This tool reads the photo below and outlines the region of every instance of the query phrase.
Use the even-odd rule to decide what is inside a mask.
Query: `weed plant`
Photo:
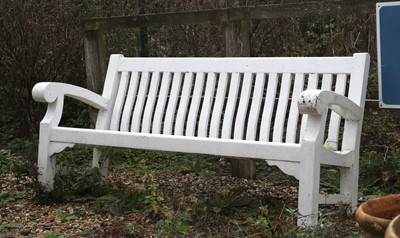
[[[98,169],[94,168],[90,168],[83,170],[71,169],[66,173],[56,176],[54,186],[54,190],[47,192],[44,188],[37,184],[36,191],[35,201],[42,204],[51,203],[59,203],[71,201],[83,201],[88,199],[91,200],[97,197],[104,195],[111,190],[109,188],[103,181],[101,175]]]
[[[32,174],[32,169],[33,171],[32,165],[23,157],[13,153],[9,150],[5,149],[0,149],[0,174],[15,173],[19,175],[26,174]]]

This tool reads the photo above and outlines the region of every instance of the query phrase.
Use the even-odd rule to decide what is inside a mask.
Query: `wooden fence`
[[[288,18],[295,17],[307,17],[362,14],[375,13],[375,8],[377,1],[367,0],[331,0],[325,1],[284,4],[275,4],[259,6],[252,6],[196,11],[153,14],[141,14],[133,16],[124,16],[101,18],[92,18],[82,20],[82,26],[85,32],[84,44],[87,82],[87,87],[91,90],[101,94],[106,68],[106,58],[105,51],[104,34],[108,31],[120,28],[133,28],[175,25],[208,24],[220,23],[224,26],[225,46],[225,56],[238,57],[250,56],[250,40],[249,36],[251,20],[256,19]],[[232,171],[233,175],[246,178],[255,178],[255,165],[254,161],[244,160],[233,160]]]

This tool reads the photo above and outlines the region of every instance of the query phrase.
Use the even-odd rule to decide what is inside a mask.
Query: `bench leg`
[[[349,215],[354,213],[357,207],[358,197],[358,184],[359,168],[358,163],[354,163],[352,167],[348,168],[342,168],[341,170],[340,185],[340,194],[345,195],[349,195],[350,197],[350,208],[348,211]]]
[[[95,148],[94,147],[93,154],[93,159],[92,166],[99,169],[101,175],[104,182],[106,182],[108,175],[109,159],[104,150],[105,149]]]
[[[38,180],[42,185],[46,191],[51,191],[54,187],[54,179],[56,171],[56,155],[50,156],[50,144],[48,136],[48,131],[46,127],[41,125],[40,130],[39,142],[38,151]]]
[[[320,172],[320,165],[315,163],[300,163],[299,189],[298,196],[298,208],[300,215],[297,221],[297,226],[310,226],[318,224],[318,214],[319,194]],[[315,160],[311,158],[307,159]]]

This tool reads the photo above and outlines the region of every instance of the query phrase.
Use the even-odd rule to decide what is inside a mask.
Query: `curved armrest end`
[[[35,101],[42,102],[52,103],[53,102],[56,100],[59,93],[53,91],[48,89],[49,87],[52,83],[48,82],[40,82],[35,85],[32,90],[32,96]]]
[[[303,114],[317,115],[321,115],[326,112],[329,108],[331,109],[346,119],[353,120],[360,120],[362,117],[362,111],[361,107],[356,104],[345,96],[336,93],[331,91],[323,90],[319,90],[314,89],[310,90],[306,90],[301,93],[298,100],[298,104],[299,112]]]
[[[41,102],[53,103],[58,97],[62,97],[66,96],[74,98],[98,109],[106,110],[109,104],[109,100],[87,89],[72,85],[63,83],[49,82],[41,82],[36,84],[32,90],[32,96],[36,101]]]

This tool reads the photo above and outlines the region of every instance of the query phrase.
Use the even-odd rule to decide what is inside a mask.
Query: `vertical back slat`
[[[139,73],[137,72],[132,72],[131,74],[128,91],[126,98],[125,104],[122,115],[121,122],[120,130],[123,131],[128,131],[129,129],[129,125],[131,120],[133,107],[136,99],[137,90],[139,83]]]
[[[164,72],[162,77],[161,84],[156,107],[154,115],[153,123],[152,128],[152,133],[159,134],[161,134],[161,130],[162,122],[164,116],[165,108],[168,97],[168,91],[170,87],[171,79],[171,73],[169,72]]]
[[[132,118],[131,129],[132,132],[139,132],[141,124],[142,115],[148,91],[148,87],[150,79],[149,78],[150,75],[149,72],[143,72],[141,76],[140,84],[137,99],[137,101],[135,105]]]
[[[122,72],[121,75],[118,89],[117,96],[115,102],[115,106],[114,106],[110,124],[110,130],[119,130],[121,117],[121,113],[123,109],[123,106],[125,102],[125,98],[126,92],[128,86],[129,78],[129,73],[127,72]]]
[[[297,130],[298,128],[299,115],[298,106],[298,100],[299,94],[303,91],[304,87],[304,74],[300,73],[295,74],[295,78],[292,95],[291,103],[289,111],[288,121],[285,141],[288,143],[295,143],[296,141],[296,136],[298,132]]]
[[[232,132],[232,128],[236,106],[238,95],[240,84],[240,74],[238,73],[232,73],[231,79],[230,82],[229,92],[226,107],[224,113],[222,129],[221,136],[223,138],[231,138]]]
[[[204,79],[205,75],[204,73],[197,73],[196,75],[194,88],[191,102],[187,121],[186,128],[186,135],[189,136],[195,136],[196,126],[198,119],[199,106],[200,106],[201,99],[203,92]]]
[[[214,93],[215,89],[216,80],[216,76],[215,73],[208,73],[206,83],[204,97],[201,111],[199,121],[198,132],[198,136],[201,137],[207,137],[208,128],[209,124],[210,114],[212,106]]]
[[[336,113],[332,111],[331,114],[329,122],[328,139],[332,141],[338,142],[339,132],[341,117]],[[336,80],[335,88],[335,92],[339,94],[344,95],[346,90],[347,80],[347,75],[345,74],[338,74]]]
[[[276,73],[270,73],[268,79],[267,91],[266,95],[264,105],[261,122],[260,131],[260,141],[268,141],[269,139],[271,125],[271,121],[275,102],[276,93],[278,82],[278,74]]]
[[[236,116],[234,134],[234,139],[241,139],[239,140],[245,139],[244,137],[244,133],[246,120],[250,98],[252,87],[253,79],[253,75],[250,73],[246,73],[244,76],[242,86],[238,108]]]
[[[257,73],[254,85],[254,87],[251,106],[247,125],[246,140],[252,140],[252,141],[256,140],[258,123],[259,121],[259,116],[261,108],[263,94],[264,90],[265,80],[265,74],[263,73]]]
[[[149,133],[151,127],[153,114],[154,112],[159,88],[160,80],[160,72],[153,72],[151,79],[151,81],[149,91],[147,98],[143,116],[143,121],[142,125],[141,132],[145,133]]]
[[[227,91],[228,79],[228,74],[226,73],[221,73],[219,76],[216,96],[211,118],[210,127],[210,138],[218,138],[219,136],[221,117],[225,99],[226,89]]]
[[[318,74],[317,74],[314,73],[309,75],[307,83],[307,89],[316,89],[318,85]],[[303,115],[302,117],[300,133],[300,140],[302,139],[305,131],[305,128],[308,115]]]
[[[179,97],[180,88],[182,83],[182,73],[176,72],[173,75],[172,84],[168,102],[165,118],[163,128],[163,134],[171,135],[173,130],[174,120],[176,113],[177,104]]]
[[[282,80],[279,95],[279,99],[276,112],[273,131],[273,137],[272,141],[275,142],[283,142],[284,126],[286,122],[286,116],[289,98],[289,96],[291,85],[291,75],[290,73],[286,73],[282,75]]]
[[[246,140],[252,140],[252,141],[256,140],[257,132],[257,128],[260,117],[260,113],[261,109],[262,99],[264,91],[265,79],[265,74],[263,73],[257,73],[256,78],[254,85],[253,96],[251,102],[249,117],[249,119],[247,123]]]
[[[193,73],[188,71],[185,75],[182,89],[182,93],[180,99],[177,113],[175,123],[174,134],[177,135],[183,135],[184,133],[184,127],[186,119],[191,90],[192,90],[193,77]]]
[[[332,89],[332,85],[333,75],[331,74],[323,74],[322,83],[321,89],[323,90],[327,90],[331,91]]]

